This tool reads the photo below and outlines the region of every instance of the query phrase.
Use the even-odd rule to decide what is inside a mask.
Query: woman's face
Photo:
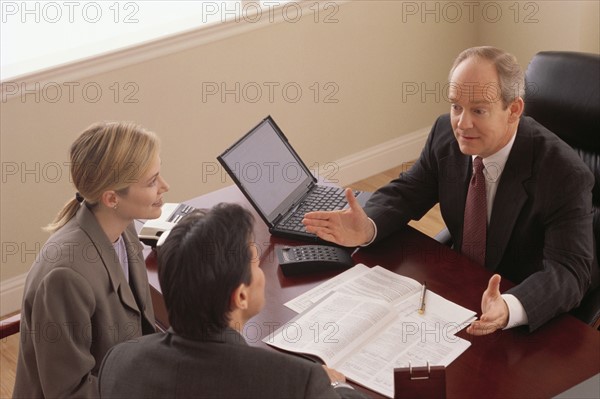
[[[123,195],[117,194],[118,198],[117,212],[119,216],[125,219],[155,219],[160,217],[163,200],[162,195],[169,190],[169,186],[165,180],[160,175],[161,160],[158,154],[156,154],[148,171],[135,182],[129,186],[127,193]]]

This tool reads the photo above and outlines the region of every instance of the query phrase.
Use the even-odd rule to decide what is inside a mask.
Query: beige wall
[[[519,6],[515,7],[513,2],[484,2],[502,5],[503,17],[497,22],[489,22],[494,20],[493,6],[488,7],[488,21],[482,18],[478,27],[478,42],[500,47],[513,53],[525,69],[530,59],[539,51],[577,51],[595,53],[600,53],[600,3],[596,0],[589,1],[552,1],[518,2]]]
[[[216,167],[215,156],[267,114],[272,115],[309,166],[331,162],[431,124],[436,115],[446,111],[442,88],[453,57],[462,49],[473,45],[490,44],[501,46],[515,53],[524,65],[536,51],[548,49],[598,52],[598,2],[538,1],[537,22],[530,24],[514,20],[508,7],[515,2],[495,2],[502,10],[501,18],[492,24],[490,15],[481,16],[485,2],[478,3],[471,21],[464,6],[458,19],[447,2],[420,2],[380,1],[352,1],[338,6],[334,24],[322,21],[331,11],[321,14],[316,22],[314,14],[305,13],[301,21],[273,23],[240,35],[79,80],[72,101],[64,83],[62,97],[54,103],[55,93],[49,90],[36,99],[34,94],[3,100],[1,104],[1,155],[2,159],[1,220],[2,259],[0,282],[25,273],[34,259],[36,250],[48,237],[40,229],[75,192],[68,178],[68,147],[82,129],[96,120],[133,120],[157,132],[163,140],[163,174],[172,186],[167,201],[181,201],[229,184],[218,175],[203,175],[203,166]],[[237,103],[234,94],[209,96],[203,102],[203,87],[224,84],[231,90],[237,81],[242,89]],[[102,95],[97,103],[85,98],[81,88],[90,84],[88,96],[95,96],[94,87],[101,87]],[[433,90],[422,97],[421,92],[407,96],[407,87]],[[299,86],[303,93],[296,103],[292,101]],[[256,98],[255,85],[262,87],[262,97]],[[267,85],[277,85],[271,99]],[[137,104],[124,101],[128,93]],[[286,84],[288,88],[287,100],[281,90]]]

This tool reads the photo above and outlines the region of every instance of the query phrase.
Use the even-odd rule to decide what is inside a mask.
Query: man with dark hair
[[[103,361],[99,376],[100,397],[123,398],[127,397],[160,398],[220,397],[225,398],[306,398],[320,397],[337,398],[365,398],[345,382],[345,377],[339,372],[295,356],[248,346],[241,334],[244,324],[261,310],[265,301],[264,293],[265,277],[260,267],[257,248],[252,243],[253,217],[247,210],[236,204],[221,204],[209,211],[198,210],[188,215],[174,227],[158,252],[158,265],[159,279],[171,326],[166,334],[156,334],[113,347]]]
[[[439,201],[442,215],[457,250],[496,274],[491,278],[482,298],[482,316],[466,330],[473,334],[484,334],[525,324],[533,331],[555,316],[578,306],[586,291],[597,284],[597,267],[594,258],[592,195],[593,175],[575,152],[555,135],[531,118],[523,115],[524,75],[514,56],[494,47],[483,46],[467,49],[456,58],[449,77],[450,114],[439,117],[433,126],[424,149],[414,167],[374,193],[363,210],[349,191],[345,194],[351,207],[341,211],[308,213],[304,220],[307,230],[326,240],[347,246],[369,245],[388,236],[412,219],[418,220]],[[518,284],[503,294],[499,291],[500,275]]]

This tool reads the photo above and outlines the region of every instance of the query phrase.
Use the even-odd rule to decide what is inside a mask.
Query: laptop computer
[[[218,160],[267,225],[271,234],[287,238],[312,241],[320,241],[317,236],[306,231],[301,221],[305,213],[312,211],[344,209],[347,205],[344,189],[333,185],[320,184],[293,148],[272,117],[268,116],[230,147],[217,157]],[[357,200],[363,206],[372,194],[368,192],[354,191]]]

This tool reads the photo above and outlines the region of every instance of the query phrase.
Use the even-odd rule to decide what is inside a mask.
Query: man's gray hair
[[[455,70],[461,63],[467,59],[475,57],[490,61],[495,67],[498,74],[500,95],[505,110],[517,97],[524,97],[525,91],[524,72],[513,55],[501,49],[490,46],[482,46],[469,48],[461,52],[455,60],[449,74],[448,80],[450,81]]]

